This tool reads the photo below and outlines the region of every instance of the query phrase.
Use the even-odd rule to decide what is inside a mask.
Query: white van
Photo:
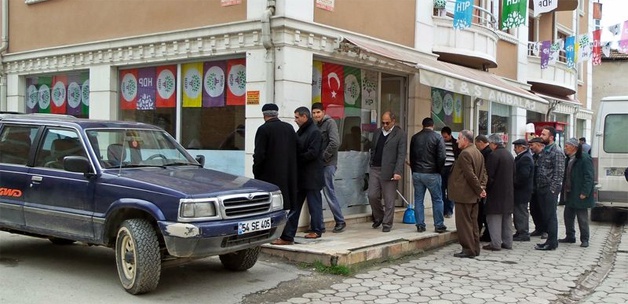
[[[591,212],[591,220],[600,221],[609,219],[611,215],[610,211],[628,211],[628,182],[625,177],[625,171],[628,167],[628,95],[602,98],[597,116],[594,136],[591,146],[591,153],[594,163],[596,190],[596,205]]]

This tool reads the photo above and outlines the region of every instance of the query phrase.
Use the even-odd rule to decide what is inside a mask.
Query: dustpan
[[[397,190],[397,194],[402,198],[407,207],[404,213],[403,219],[403,223],[406,224],[416,224],[416,219],[414,210],[414,206],[408,202],[402,194]]]

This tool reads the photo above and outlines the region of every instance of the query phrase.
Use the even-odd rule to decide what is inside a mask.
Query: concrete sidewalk
[[[361,214],[346,216],[347,227],[343,233],[331,233],[334,223],[332,217],[331,222],[326,222],[327,231],[321,238],[312,240],[303,238],[305,233],[301,231],[297,233],[294,245],[277,246],[268,244],[262,246],[262,252],[274,256],[281,257],[294,262],[312,263],[318,261],[326,265],[352,265],[372,261],[384,260],[390,258],[395,258],[443,246],[457,240],[454,218],[445,218],[445,224],[448,228],[447,232],[438,234],[434,230],[431,209],[426,208],[426,232],[418,233],[414,224],[406,224],[402,223],[405,208],[397,208],[395,215],[395,223],[391,232],[383,233],[381,228],[372,229],[371,214]]]

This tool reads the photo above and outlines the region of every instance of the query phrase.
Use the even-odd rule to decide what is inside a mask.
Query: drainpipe
[[[266,50],[266,103],[275,103],[274,96],[275,72],[275,57],[274,46],[271,35],[271,26],[270,21],[275,12],[275,0],[267,0],[267,9],[263,12],[261,20],[261,29],[262,33],[261,36],[262,44]]]
[[[3,54],[8,48],[8,41],[9,43],[8,34],[9,19],[8,6],[9,8],[8,1],[10,0],[2,0],[2,29],[0,49],[0,110],[7,110],[7,78],[4,72]]]

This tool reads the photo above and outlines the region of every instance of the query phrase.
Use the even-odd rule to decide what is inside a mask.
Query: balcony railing
[[[488,28],[492,30],[497,30],[497,20],[493,14],[488,10],[484,8],[479,6],[473,5],[473,11],[472,24]],[[434,8],[433,16],[448,17],[453,19],[454,15],[454,9],[456,1],[452,0],[447,0],[447,4],[444,9],[440,9]]]
[[[536,55],[534,49],[535,51],[535,43],[537,42],[528,42],[528,56],[540,58],[540,54],[541,50],[539,48],[539,55]],[[566,63],[567,61],[566,56],[566,52],[564,49],[560,49],[562,50],[559,50],[559,56],[558,61],[561,62]]]

